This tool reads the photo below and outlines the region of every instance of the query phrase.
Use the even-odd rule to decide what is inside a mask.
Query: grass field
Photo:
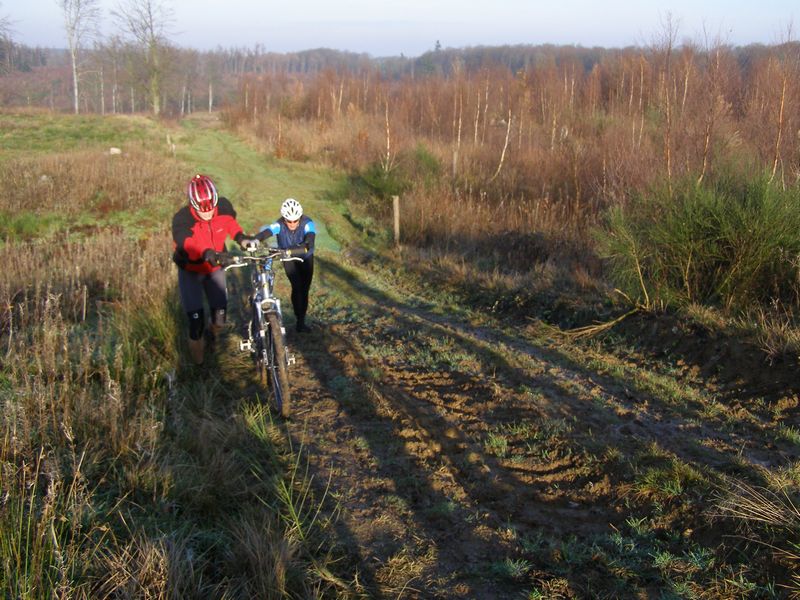
[[[682,331],[682,322],[643,317],[595,339],[577,340],[540,315],[505,311],[486,297],[502,297],[502,280],[492,289],[464,287],[474,263],[448,262],[419,250],[380,248],[381,235],[362,240],[364,218],[343,195],[343,175],[312,165],[277,160],[220,128],[213,115],[170,125],[137,118],[57,117],[42,113],[3,113],[1,179],[14,193],[0,201],[0,261],[0,399],[3,405],[0,480],[0,590],[9,598],[784,598],[798,593],[800,442],[797,395],[787,385],[746,386],[726,369],[749,364],[731,347],[722,353],[712,331]],[[217,344],[205,370],[189,366],[171,256],[169,219],[184,200],[183,182],[196,171],[211,174],[235,207],[245,228],[251,231],[277,217],[281,200],[295,196],[320,227],[309,336],[288,335],[295,414],[288,422],[273,416],[243,354],[237,352],[237,325]],[[704,334],[717,357],[688,352],[682,341]],[[243,279],[231,277],[232,317],[236,324]],[[292,321],[285,277],[276,284]],[[109,145],[123,148],[122,156],[108,156]],[[653,338],[670,352],[652,352]]]

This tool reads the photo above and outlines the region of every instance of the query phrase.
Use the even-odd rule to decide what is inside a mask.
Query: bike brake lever
[[[239,267],[244,266],[245,264],[241,257],[236,255],[226,257],[226,264],[223,265],[223,269],[227,270],[227,269]]]

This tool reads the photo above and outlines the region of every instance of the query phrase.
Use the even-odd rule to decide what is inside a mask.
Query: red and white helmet
[[[299,220],[303,213],[302,205],[296,200],[292,198],[288,198],[282,203],[280,211],[282,217],[288,221],[294,221]]]
[[[213,182],[208,176],[197,174],[190,181],[188,185],[188,195],[190,203],[198,212],[207,212],[212,210],[217,206],[218,198],[217,191]]]

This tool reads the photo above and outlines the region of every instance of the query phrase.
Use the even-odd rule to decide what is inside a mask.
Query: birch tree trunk
[[[452,176],[454,180],[457,174],[457,173],[461,141],[462,127],[463,103],[463,96],[459,93],[458,100],[458,106],[457,129],[456,137],[454,146],[452,166]]]
[[[504,161],[509,142],[511,129],[512,125],[512,113],[511,108],[509,108],[508,115],[507,128],[503,150],[502,150],[498,166],[493,176],[489,179],[489,183],[495,180],[501,171]]]
[[[105,93],[104,74],[104,70],[102,66],[101,66],[99,74],[100,76],[100,97],[101,115],[105,115]]]
[[[782,81],[782,86],[779,104],[777,130],[775,144],[774,158],[770,177],[769,181],[772,182],[776,176],[778,165],[780,161],[780,149],[783,132],[784,122],[784,112],[786,95],[787,81],[787,77],[784,70]]]
[[[57,4],[62,11],[70,59],[73,83],[73,105],[75,114],[80,113],[79,102],[79,65],[80,51],[86,38],[94,33],[99,16],[99,9],[96,0],[57,0]]]

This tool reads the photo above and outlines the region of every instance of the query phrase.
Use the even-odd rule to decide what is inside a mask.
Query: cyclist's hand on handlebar
[[[241,263],[238,256],[237,256],[226,253],[219,253],[218,258],[219,264],[224,268],[232,265]]]
[[[289,260],[304,261],[300,256],[306,253],[307,251],[306,247],[299,246],[301,247],[290,248],[281,250],[281,260]]]
[[[229,254],[225,252],[217,252],[212,249],[207,249],[203,254],[203,260],[214,266],[226,267],[239,262],[238,257]]]
[[[241,238],[239,242],[242,249],[246,251],[251,251],[255,250],[259,247],[260,243],[258,239],[254,237],[246,237]]]
[[[220,266],[220,255],[213,249],[209,248],[203,252],[202,258],[206,262],[213,266]]]

